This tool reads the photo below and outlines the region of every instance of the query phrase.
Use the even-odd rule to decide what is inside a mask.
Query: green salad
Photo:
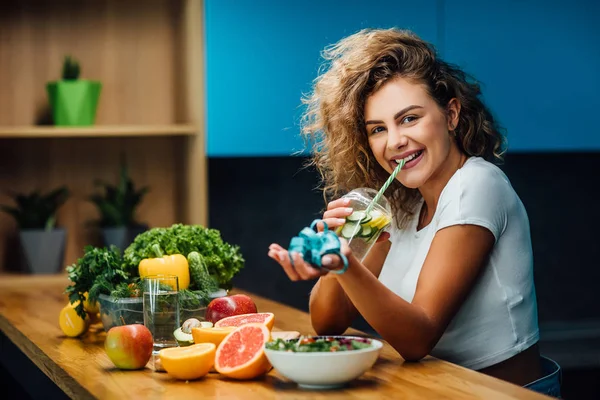
[[[323,337],[301,337],[301,338],[289,340],[278,339],[268,342],[265,346],[267,349],[291,352],[332,352],[358,350],[371,347],[371,340],[366,338]]]

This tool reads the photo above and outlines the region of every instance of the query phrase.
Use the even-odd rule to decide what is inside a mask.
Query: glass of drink
[[[359,188],[351,191],[342,197],[350,199],[349,207],[353,207],[353,213],[347,217],[345,224],[338,228],[336,231],[338,235],[348,240],[349,244],[354,256],[362,262],[379,237],[382,231],[388,227],[392,220],[392,212],[388,200],[382,195],[367,214],[367,208],[377,193],[376,190],[368,188]]]
[[[177,347],[178,345],[173,333],[180,327],[179,314],[178,287],[178,277],[174,275],[155,275],[144,278],[143,283],[143,306],[144,324],[150,331],[153,337],[154,343],[154,352],[157,353],[160,349],[168,347]]]

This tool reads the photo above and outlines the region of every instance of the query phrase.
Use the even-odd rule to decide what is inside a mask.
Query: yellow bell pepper
[[[164,256],[158,245],[154,245],[153,249],[157,257],[144,259],[140,262],[138,268],[140,277],[143,279],[145,277],[155,275],[174,275],[178,277],[179,290],[188,289],[190,282],[189,266],[186,257],[180,254],[176,254]]]

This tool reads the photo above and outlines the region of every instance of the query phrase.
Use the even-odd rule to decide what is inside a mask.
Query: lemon
[[[95,302],[92,304],[89,303],[88,298],[88,292],[84,292],[85,299],[84,304],[84,308],[86,312],[94,315],[98,313],[99,313],[99,306],[97,302]]]
[[[59,317],[59,325],[64,334],[69,337],[77,337],[81,335],[86,332],[89,326],[90,321],[89,317],[82,319],[77,313],[74,307],[75,305],[68,304],[61,311]]]

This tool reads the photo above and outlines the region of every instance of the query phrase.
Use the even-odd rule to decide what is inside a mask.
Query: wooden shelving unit
[[[47,191],[62,185],[69,187],[72,196],[58,213],[58,225],[67,229],[67,244],[64,265],[74,263],[86,244],[99,244],[99,234],[88,227],[88,222],[98,217],[97,210],[87,199],[94,191],[93,180],[117,181],[120,157],[125,156],[134,182],[140,187],[148,185],[150,189],[138,211],[139,220],[152,226],[167,226],[175,222],[207,224],[207,188],[204,128],[204,21],[202,0],[151,0],[143,1],[97,0],[86,2],[74,0],[51,2],[40,0],[13,0],[0,5],[0,172],[0,204],[10,200],[1,193],[6,189],[25,193],[34,189]],[[99,80],[103,84],[95,126],[89,127],[47,127],[49,108],[45,87],[47,82],[59,79],[64,55],[71,55],[80,61],[83,79]],[[16,223],[7,215],[0,212],[0,270],[12,270],[17,232]]]
[[[16,127],[4,126],[0,126],[0,138],[20,138],[27,139],[50,138],[76,138],[129,137],[171,136],[195,135],[200,129],[193,125],[179,124],[181,125],[139,125],[104,126],[82,127],[65,127],[43,126],[20,126]]]

